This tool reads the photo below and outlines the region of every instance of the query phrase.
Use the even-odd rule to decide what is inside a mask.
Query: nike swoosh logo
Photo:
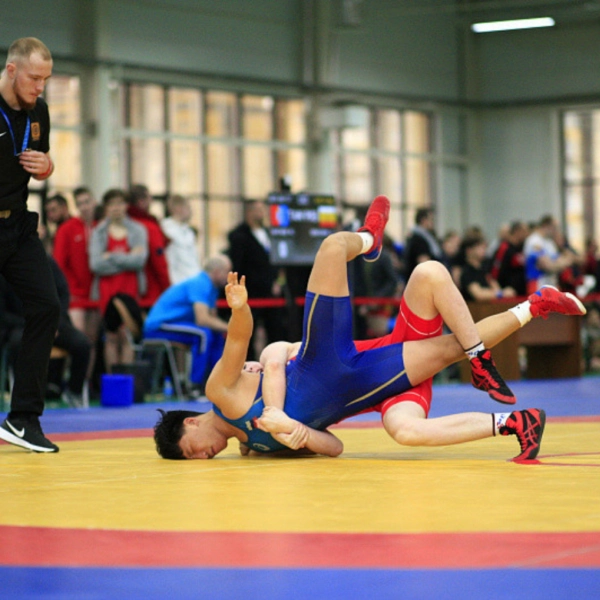
[[[2,132],[4,133],[0,133],[0,137],[4,136],[7,132]]]
[[[22,438],[23,438],[25,431],[24,427],[21,430],[17,430],[7,419],[6,423],[11,430],[17,437]]]

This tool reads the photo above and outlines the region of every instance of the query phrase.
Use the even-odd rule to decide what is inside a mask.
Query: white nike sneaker
[[[35,452],[54,453],[59,451],[58,447],[47,439],[44,435],[40,425],[37,416],[33,416],[26,420],[6,418],[0,426],[0,439],[12,444]]]

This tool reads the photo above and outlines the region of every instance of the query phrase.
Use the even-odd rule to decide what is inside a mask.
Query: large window
[[[600,108],[578,111],[568,111],[563,114],[563,197],[566,231],[569,242],[578,251],[582,252],[588,239],[600,239]]]
[[[289,176],[295,190],[302,190],[306,184],[306,161],[305,104],[303,100],[278,98],[270,96],[246,95],[214,90],[201,90],[131,83],[124,86],[126,125],[125,129],[127,174],[129,181],[147,184],[154,197],[162,199],[173,193],[183,194],[192,201],[193,225],[199,230],[203,253],[212,254],[225,249],[227,233],[242,219],[241,198],[266,198],[268,193],[279,188],[279,179]],[[162,206],[156,205],[153,210],[159,217]]]
[[[397,241],[403,240],[407,232],[414,223],[414,215],[417,209],[424,206],[431,206],[433,202],[431,157],[432,151],[432,117],[427,113],[422,112],[372,108],[368,112],[366,121],[363,125],[336,129],[331,132],[332,143],[337,159],[334,164],[336,193],[345,207],[365,207],[376,194],[384,194],[390,198],[391,212],[387,231]]]
[[[159,218],[165,214],[165,199],[172,194],[182,194],[191,200],[193,214],[192,223],[200,232],[201,252],[204,256],[225,249],[227,232],[242,219],[241,198],[266,198],[268,193],[279,188],[283,177],[295,193],[307,189],[308,142],[307,135],[307,102],[303,99],[132,82],[119,84],[120,106],[110,136],[119,148],[118,185],[126,187],[136,182],[147,185],[155,199],[151,210]],[[333,192],[345,208],[366,207],[375,195],[382,193],[391,198],[392,210],[388,232],[400,242],[414,222],[416,208],[434,204],[432,157],[432,117],[429,113],[362,106],[357,109],[364,118],[359,126],[333,128],[331,133]],[[80,84],[78,77],[54,75],[46,90],[52,121],[51,149],[58,167],[47,185],[32,183],[32,196],[41,199],[46,189],[68,193],[82,183],[82,130]],[[581,198],[581,191],[574,185],[569,196]]]

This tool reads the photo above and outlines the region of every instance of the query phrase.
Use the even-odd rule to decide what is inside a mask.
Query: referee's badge
[[[40,126],[39,122],[32,122],[31,125],[31,132],[32,140],[35,141],[39,141],[40,139]]]

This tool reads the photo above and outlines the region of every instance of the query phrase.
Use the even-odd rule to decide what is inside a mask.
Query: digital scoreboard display
[[[276,265],[311,265],[323,239],[337,229],[338,219],[338,213],[333,196],[302,193],[296,194],[282,192],[269,194],[268,199],[270,222],[271,252],[271,264]]]

